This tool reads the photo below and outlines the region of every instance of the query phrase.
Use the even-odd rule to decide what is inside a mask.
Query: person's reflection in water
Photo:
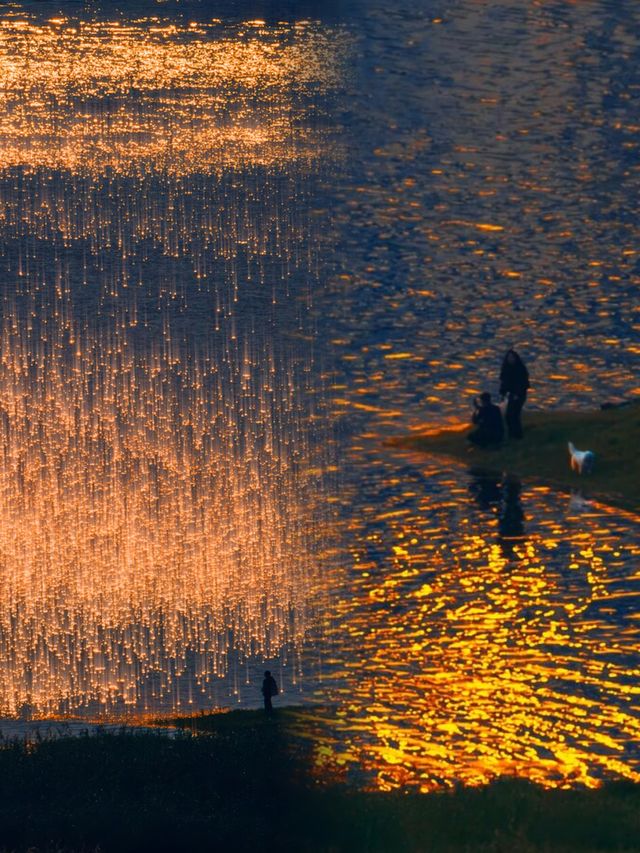
[[[470,470],[472,478],[469,484],[469,492],[475,499],[480,509],[484,511],[488,511],[493,507],[498,507],[501,500],[501,480],[499,476],[494,473],[479,469],[474,468]]]
[[[491,512],[498,517],[498,541],[505,559],[512,560],[518,557],[514,547],[525,538],[524,520],[525,516],[521,501],[521,481],[516,476],[505,473],[501,475],[481,469],[470,469],[471,479],[468,489],[482,512]]]
[[[513,559],[515,545],[523,540],[525,532],[524,527],[525,517],[521,501],[521,482],[519,478],[510,474],[505,474],[502,479],[501,490],[502,497],[500,507],[498,523],[499,541],[504,557],[508,559]]]

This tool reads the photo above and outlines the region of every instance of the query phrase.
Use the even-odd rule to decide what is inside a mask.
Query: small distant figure
[[[519,355],[514,349],[509,349],[504,358],[501,369],[500,378],[500,393],[501,399],[507,398],[507,405],[505,417],[509,438],[521,439],[523,435],[521,420],[521,412],[527,397],[527,392],[530,387],[529,376],[527,369]]]
[[[591,450],[582,451],[577,449],[572,442],[568,442],[568,448],[570,456],[570,463],[572,471],[576,471],[579,475],[592,473],[594,468],[595,460],[595,455]]]
[[[468,436],[468,440],[473,444],[480,447],[485,447],[500,443],[504,436],[504,429],[501,412],[498,406],[492,403],[491,394],[485,391],[478,399],[474,399],[474,411],[471,422],[477,427]]]
[[[265,712],[269,715],[273,714],[272,697],[277,696],[279,691],[277,684],[270,671],[265,671],[261,691],[263,695]]]
[[[18,718],[22,721],[29,721],[33,720],[33,705],[29,702],[25,702],[18,708]]]

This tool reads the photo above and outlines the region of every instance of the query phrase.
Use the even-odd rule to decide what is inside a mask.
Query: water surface
[[[0,128],[0,268],[3,282],[1,519],[0,698],[3,713],[104,715],[259,703],[260,672],[268,663],[285,689],[281,701],[329,703],[333,709],[315,723],[319,766],[375,787],[433,787],[513,772],[551,785],[592,784],[609,774],[638,778],[638,517],[528,482],[382,448],[387,435],[467,417],[470,395],[496,389],[499,361],[506,346],[517,345],[533,373],[530,406],[589,407],[638,392],[636,211],[638,195],[638,15],[607,1],[580,4],[505,2],[367,4],[367,9],[234,9],[230,15],[204,5],[60,14],[12,5],[0,22],[0,71],[7,110]]]
[[[638,187],[637,51],[640,19],[631,9],[610,3],[491,3],[375,5],[350,25],[356,36],[355,84],[346,107],[352,156],[338,189],[335,221],[342,253],[329,290],[342,311],[330,311],[335,352],[334,412],[345,426],[342,515],[349,552],[335,610],[334,655],[326,667],[338,681],[339,729],[327,731],[319,759],[334,769],[386,789],[410,783],[426,789],[458,779],[478,783],[500,773],[516,773],[550,784],[594,783],[607,774],[638,778],[638,519],[576,496],[558,495],[534,483],[380,449],[383,436],[467,418],[472,394],[497,390],[500,359],[508,346],[517,346],[533,374],[529,406],[591,407],[637,394],[638,342],[636,214]]]

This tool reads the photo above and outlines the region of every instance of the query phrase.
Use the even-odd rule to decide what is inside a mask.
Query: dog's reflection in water
[[[567,516],[579,515],[591,509],[592,503],[590,499],[585,498],[581,490],[572,490],[569,499],[567,510]]]
[[[469,490],[482,512],[491,512],[497,515],[498,525],[498,539],[504,558],[508,560],[520,559],[515,549],[525,538],[525,516],[521,500],[522,485],[518,477],[505,473],[500,476],[494,473],[478,469],[472,469]]]

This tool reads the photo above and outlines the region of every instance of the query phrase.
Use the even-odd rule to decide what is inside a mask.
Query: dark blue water
[[[593,405],[637,392],[638,319],[634,296],[639,272],[634,233],[638,192],[637,87],[638,16],[628,6],[599,2],[582,4],[462,3],[454,9],[439,3],[405,3],[371,8],[350,25],[356,37],[355,81],[343,106],[352,152],[339,190],[341,202],[337,215],[342,251],[334,287],[343,309],[335,336],[350,389],[357,381],[360,401],[436,420],[466,410],[469,393],[483,387],[495,392],[497,367],[506,347],[518,346],[534,374],[531,405]],[[370,378],[379,371],[386,380],[376,388]]]

